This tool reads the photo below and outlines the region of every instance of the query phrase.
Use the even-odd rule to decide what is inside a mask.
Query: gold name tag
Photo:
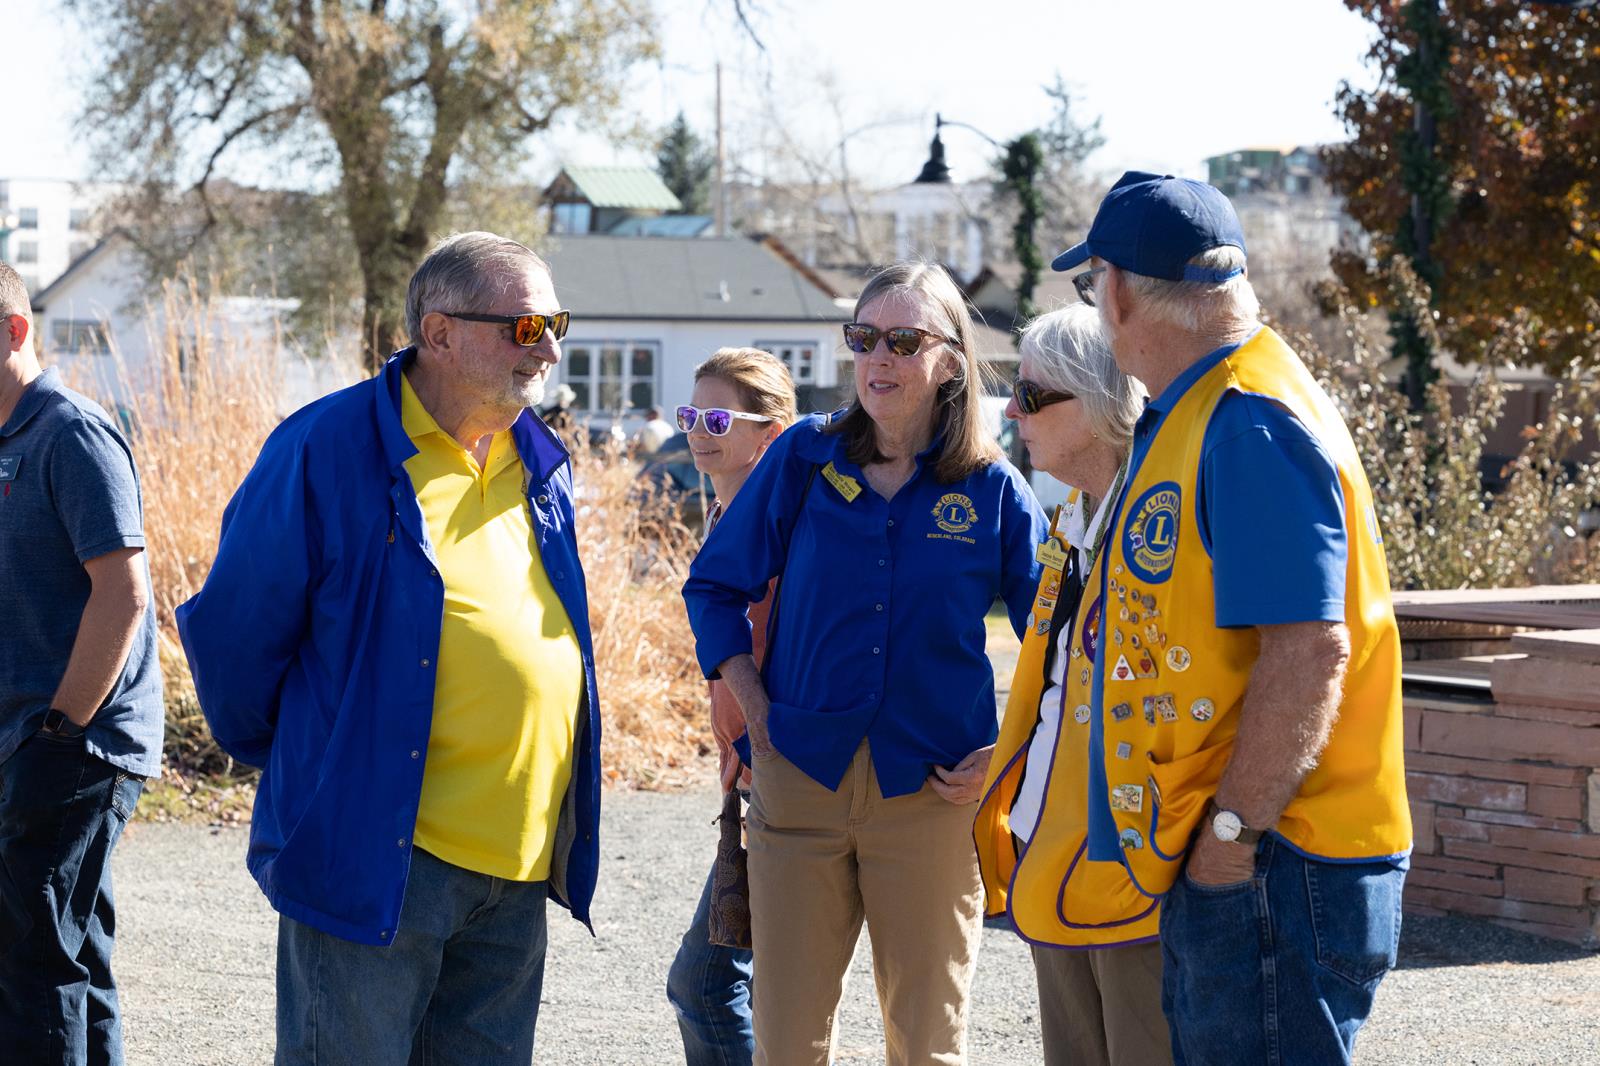
[[[838,472],[831,461],[822,468],[821,472],[824,477],[840,494],[848,502],[852,502],[862,491],[860,484],[853,478]]]
[[[1062,571],[1065,567],[1068,559],[1067,550],[1053,537],[1039,546],[1036,552],[1036,560],[1045,568],[1056,571]]]

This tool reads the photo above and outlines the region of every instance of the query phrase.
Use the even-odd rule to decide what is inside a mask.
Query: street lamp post
[[[920,183],[950,183],[940,130],[947,126],[965,129],[982,137],[1002,153],[1000,164],[1003,188],[1017,199],[1019,212],[1017,221],[1013,228],[1013,250],[1021,269],[1017,291],[1017,323],[1032,318],[1036,311],[1033,298],[1044,265],[1035,241],[1035,231],[1043,213],[1043,202],[1037,187],[1037,178],[1043,166],[1043,151],[1037,134],[1029,132],[1003,144],[970,124],[944,119],[936,112],[935,134],[930,146],[930,157],[915,182]],[[1020,334],[1013,330],[1013,345],[1020,345]]]

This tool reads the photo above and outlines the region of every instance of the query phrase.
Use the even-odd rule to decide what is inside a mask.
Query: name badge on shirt
[[[8,482],[16,479],[22,456],[0,456],[0,482]]]
[[[831,461],[822,468],[821,472],[824,477],[840,494],[848,502],[852,502],[862,491],[860,484],[852,477],[842,474],[835,469],[834,465]]]
[[[1065,568],[1068,559],[1067,550],[1052,536],[1038,547],[1036,554],[1036,560],[1045,568],[1059,572]]]

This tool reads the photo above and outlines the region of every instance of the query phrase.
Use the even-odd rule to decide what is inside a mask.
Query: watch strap
[[[1242,817],[1237,812],[1229,811],[1240,821],[1241,827],[1238,835],[1232,842],[1242,844],[1253,847],[1259,843],[1267,831],[1260,829],[1254,829],[1245,825]],[[1214,821],[1217,815],[1225,810],[1219,806],[1214,798],[1210,802],[1205,818],[1206,824],[1212,828],[1215,837]]]
[[[81,737],[86,732],[85,728],[77,725],[62,711],[53,707],[47,711],[42,727],[46,731],[63,737]]]

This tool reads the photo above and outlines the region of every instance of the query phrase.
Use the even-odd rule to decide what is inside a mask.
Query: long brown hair
[[[709,376],[726,382],[737,391],[747,413],[768,416],[785,429],[797,420],[796,390],[789,369],[772,354],[760,349],[724,347],[718,350],[696,367],[693,379],[697,382]]]
[[[935,463],[935,477],[944,484],[959,481],[1003,458],[998,445],[985,430],[981,409],[982,386],[967,303],[951,276],[941,265],[900,261],[882,270],[869,281],[856,302],[854,315],[858,318],[865,307],[890,293],[908,293],[924,297],[933,307],[945,335],[958,343],[950,348],[960,361],[960,372],[939,386],[936,397],[938,412],[936,438],[943,438]],[[845,436],[847,457],[858,466],[885,460],[877,445],[876,426],[857,395],[844,414],[829,425],[825,431]]]

